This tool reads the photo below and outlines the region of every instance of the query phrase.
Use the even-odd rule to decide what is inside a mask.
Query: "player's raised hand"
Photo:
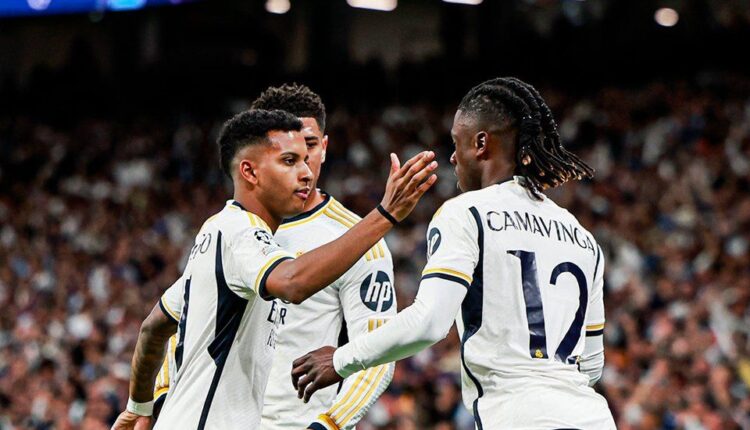
[[[132,413],[128,411],[123,411],[118,417],[110,430],[151,430],[152,417],[148,416],[143,416]]]
[[[431,151],[424,151],[409,159],[402,167],[398,158],[395,154],[391,153],[391,167],[384,196],[381,202],[381,206],[398,221],[401,221],[409,215],[425,192],[437,181],[437,176],[433,173],[437,167],[437,162],[433,161],[436,155]]]
[[[293,362],[292,377],[292,381],[295,388],[298,392],[298,397],[307,403],[314,392],[320,389],[330,386],[343,380],[343,378],[335,371],[333,363],[333,355],[336,349],[331,346],[324,346],[297,359]]]

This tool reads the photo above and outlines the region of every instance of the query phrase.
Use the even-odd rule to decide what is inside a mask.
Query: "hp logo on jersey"
[[[378,312],[386,311],[393,305],[394,299],[394,293],[392,283],[387,273],[378,270],[377,274],[371,274],[367,276],[361,285],[360,290],[360,296],[364,305],[373,311]]]

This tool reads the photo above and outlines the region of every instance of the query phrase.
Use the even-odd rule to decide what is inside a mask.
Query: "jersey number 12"
[[[531,358],[544,359],[548,358],[543,307],[537,272],[536,257],[534,252],[518,250],[506,251],[519,259],[521,263],[522,285],[530,336],[529,350]],[[587,282],[584,274],[580,267],[570,261],[558,264],[553,270],[548,284],[555,286],[559,276],[564,273],[570,273],[575,277],[579,290],[579,305],[572,323],[555,352],[555,358],[559,361],[571,364],[569,357],[579,340],[583,326],[588,300]]]

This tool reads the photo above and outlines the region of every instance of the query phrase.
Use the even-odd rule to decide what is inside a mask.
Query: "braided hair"
[[[482,120],[498,125],[502,131],[513,129],[517,132],[515,142],[515,165],[514,175],[522,176],[526,179],[521,182],[535,199],[541,199],[543,190],[561,185],[567,181],[593,177],[594,170],[574,154],[566,150],[562,145],[556,123],[548,106],[534,87],[516,78],[508,77],[488,80],[472,88],[464,97],[457,108],[464,113],[477,116]]]

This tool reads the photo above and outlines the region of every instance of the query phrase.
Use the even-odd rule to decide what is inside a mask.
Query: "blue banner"
[[[174,5],[186,2],[188,0],[0,0],[0,17],[45,15],[56,14],[113,11],[122,11],[139,9],[150,6],[163,5]]]

